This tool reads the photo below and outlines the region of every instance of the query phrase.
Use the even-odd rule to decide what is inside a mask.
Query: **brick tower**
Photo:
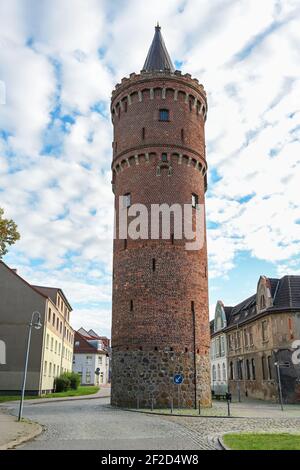
[[[207,260],[205,228],[204,226],[204,246],[197,250],[186,250],[186,239],[180,239],[172,233],[174,222],[172,218],[170,236],[166,239],[160,235],[159,239],[124,239],[119,236],[119,199],[121,195],[128,210],[136,203],[146,206],[150,214],[151,204],[180,204],[204,204],[205,199],[207,166],[205,155],[204,127],[207,111],[206,94],[202,85],[188,74],[182,75],[180,71],[175,71],[158,26],[142,71],[138,74],[133,73],[116,85],[112,94],[111,109],[114,132],[112,169],[116,214],[116,233],[114,244],[113,281],[112,346],[112,405],[119,406],[147,406],[154,400],[156,406],[167,406],[173,398],[174,406],[191,407],[197,405],[199,399],[203,405],[210,405],[209,338]],[[184,379],[181,385],[174,383],[174,377],[177,373]]]

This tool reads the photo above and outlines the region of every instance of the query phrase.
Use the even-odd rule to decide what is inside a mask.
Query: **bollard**
[[[227,403],[228,413],[228,417],[230,417],[230,401],[228,398]]]
[[[198,410],[200,416],[201,414],[201,403],[199,399],[198,406]]]

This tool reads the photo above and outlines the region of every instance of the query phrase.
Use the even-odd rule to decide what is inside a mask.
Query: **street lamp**
[[[281,407],[282,412],[283,410],[283,404],[282,387],[281,383],[280,366],[281,365],[278,360],[277,362],[274,363],[275,368],[276,366],[278,381],[278,387],[279,399]]]
[[[39,330],[42,326],[40,313],[36,311],[35,310],[32,314],[31,320],[28,326],[29,328],[28,333],[27,346],[25,359],[25,363],[23,381],[21,395],[20,403],[19,408],[18,420],[19,422],[22,418],[23,404],[25,392],[28,363],[29,354],[31,338],[31,331],[33,326],[36,330]]]

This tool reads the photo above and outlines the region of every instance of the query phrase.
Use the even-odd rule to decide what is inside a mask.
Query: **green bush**
[[[70,381],[70,388],[74,390],[77,390],[80,384],[81,380],[80,375],[74,372],[70,372],[66,374]]]
[[[55,392],[62,392],[66,391],[70,389],[77,390],[81,382],[80,375],[74,372],[65,372],[55,379]]]
[[[55,378],[55,385],[54,383],[55,391],[58,392],[63,392],[68,390],[71,386],[71,382],[67,374],[61,374],[60,376]]]

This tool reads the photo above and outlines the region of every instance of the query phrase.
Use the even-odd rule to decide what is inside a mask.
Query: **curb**
[[[230,419],[243,419],[243,417],[237,416],[222,416],[206,415],[208,416],[200,415],[180,414],[173,413],[169,413],[169,414],[165,413],[146,411],[124,408],[112,407],[115,408],[125,411],[136,413],[141,413],[151,415],[156,415],[168,417],[173,417],[171,416],[178,417],[199,418],[203,418]]]
[[[223,450],[227,451],[231,451],[232,449],[225,445],[225,444],[223,440],[223,437],[224,436],[220,437],[217,438],[218,442],[222,449]]]
[[[70,401],[78,401],[94,399],[109,398],[110,398],[110,395],[102,396],[91,396],[89,397],[88,395],[79,398],[71,397],[62,398],[42,399],[43,400],[38,402],[36,401],[32,401],[31,403],[27,403],[27,404],[32,405],[39,405],[49,403],[65,402]],[[24,403],[26,404],[26,400]]]
[[[79,398],[74,397],[56,398],[29,400],[24,400],[24,405],[38,405],[46,403],[66,402],[67,401],[77,401],[90,399],[109,398],[110,398],[110,395],[100,396],[88,395],[84,395],[86,396],[78,397]],[[14,401],[0,402],[0,410],[2,406],[3,407],[5,408],[11,404],[19,403],[19,399]]]
[[[13,449],[20,445],[32,440],[38,436],[44,431],[43,427],[39,424],[35,422],[30,421],[27,423],[33,426],[33,427],[32,431],[28,434],[27,435],[18,437],[7,443],[1,446],[0,447],[0,451]]]

